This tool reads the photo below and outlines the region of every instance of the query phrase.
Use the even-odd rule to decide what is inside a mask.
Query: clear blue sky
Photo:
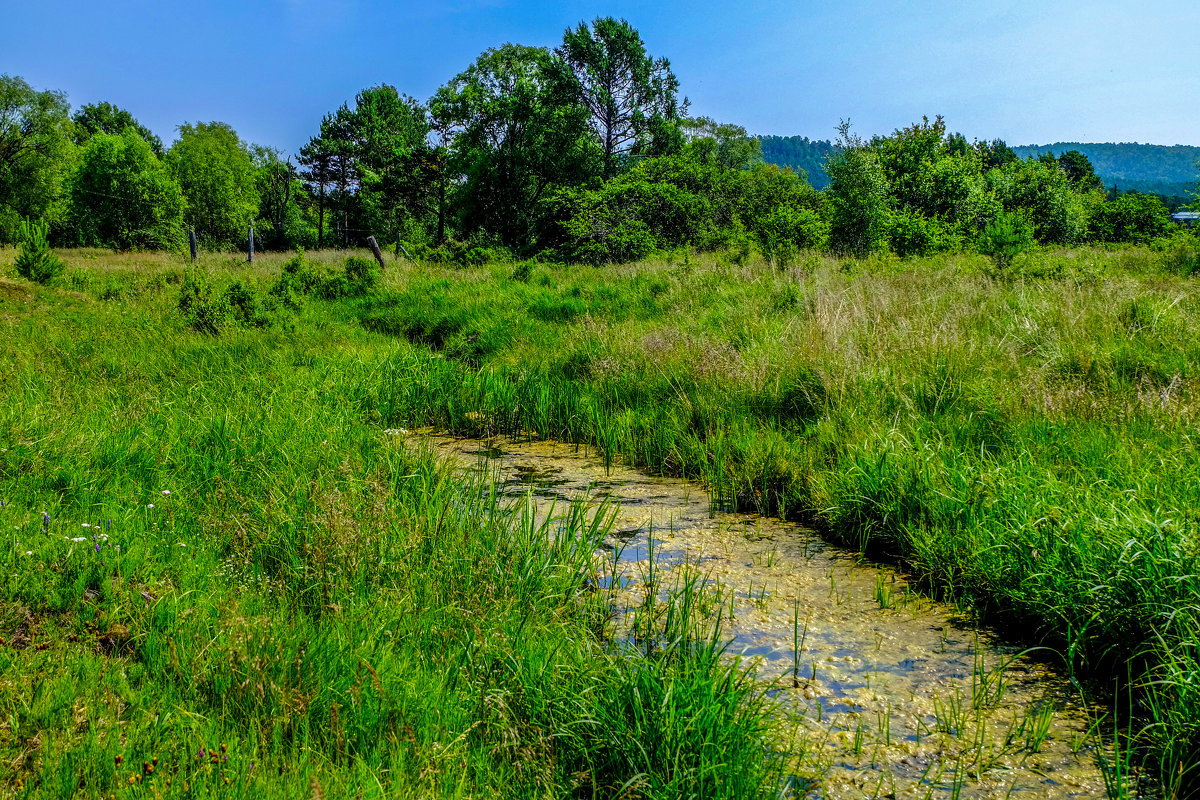
[[[230,123],[245,140],[293,152],[316,132],[321,117],[366,87],[386,82],[423,101],[485,49],[508,42],[555,47],[566,27],[600,16],[625,17],[640,31],[651,55],[669,57],[694,114],[743,125],[753,132],[831,138],[840,119],[849,118],[862,136],[890,132],[928,115],[944,114],[949,128],[972,138],[1002,137],[1011,145],[1074,141],[1125,141],[1200,145],[1200,4],[1193,2],[1067,2],[978,0],[974,2],[711,2],[523,2],[519,0],[435,0],[391,3],[366,0],[222,0],[218,2],[61,2],[57,0],[0,0],[0,73],[21,76],[37,89],[62,89],[74,107],[104,100],[126,108],[169,143],[179,123],[219,120]]]

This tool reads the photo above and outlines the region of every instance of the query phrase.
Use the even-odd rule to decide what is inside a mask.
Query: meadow
[[[565,538],[454,476],[393,433],[407,427],[590,443],[611,459],[703,483],[717,505],[804,520],[838,543],[902,564],[924,588],[1021,642],[1048,646],[1088,692],[1116,700],[1121,751],[1177,797],[1195,791],[1200,752],[1199,576],[1200,301],[1190,269],[1166,253],[1125,246],[1024,252],[1002,271],[984,255],[846,259],[804,253],[789,267],[686,252],[605,268],[511,261],[471,267],[391,261],[381,274],[341,253],[260,256],[252,267],[234,255],[206,254],[194,270],[172,255],[62,250],[69,269],[47,288],[9,277],[0,284],[0,524],[7,535],[1,647],[0,782],[22,796],[750,796],[775,794],[783,782],[785,756],[766,748],[765,698],[715,643],[697,647],[682,624],[653,655],[627,652],[610,636],[602,593],[589,590],[591,550],[605,530],[604,509],[572,509]]]

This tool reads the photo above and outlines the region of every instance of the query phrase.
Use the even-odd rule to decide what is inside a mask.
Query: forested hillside
[[[828,185],[829,180],[824,170],[825,159],[834,148],[833,142],[826,140],[812,140],[804,136],[782,136],[768,135],[759,137],[761,145],[763,160],[768,163],[791,168],[795,171],[805,173],[814,188],[821,189]]]
[[[1196,189],[1197,162],[1200,158],[1200,147],[1185,145],[1164,145],[1129,143],[1094,143],[1061,142],[1047,145],[1028,145],[1011,148],[1021,158],[1035,157],[1048,152],[1058,156],[1067,151],[1074,150],[1084,154],[1092,164],[1096,174],[1109,189],[1115,184],[1118,189],[1157,193],[1170,196],[1188,194]]]

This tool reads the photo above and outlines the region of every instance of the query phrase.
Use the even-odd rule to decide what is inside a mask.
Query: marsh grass
[[[463,432],[538,436],[594,444],[603,456],[706,482],[718,507],[800,516],[844,544],[903,561],[925,587],[1025,641],[1054,648],[1079,677],[1133,674],[1129,688],[1140,698],[1135,750],[1181,786],[1194,786],[1200,741],[1191,720],[1200,718],[1193,679],[1199,565],[1197,424],[1200,407],[1200,306],[1193,279],[1147,249],[1022,253],[1004,280],[993,278],[981,256],[843,262],[815,259],[790,272],[705,261],[638,265],[611,272],[563,267],[524,284],[486,267],[463,275],[412,269],[390,294],[361,304],[365,325],[420,347],[401,351],[384,367],[386,391],[362,404],[388,424],[428,424]],[[573,312],[552,317],[535,311],[570,299]]]
[[[847,260],[805,254],[788,270],[704,258],[668,259],[610,268],[492,265],[464,269],[391,262],[378,289],[360,297],[303,302],[292,330],[226,331],[216,338],[187,331],[175,308],[182,265],[152,254],[115,258],[63,252],[69,270],[50,289],[30,288],[0,314],[5,401],[0,413],[0,489],[29,527],[40,510],[134,522],[148,498],[167,485],[189,504],[154,522],[188,534],[188,551],[129,545],[121,586],[162,582],[209,610],[178,616],[212,657],[231,619],[312,620],[283,638],[316,643],[333,619],[364,619],[392,605],[429,624],[405,634],[407,664],[424,665],[447,698],[498,669],[447,631],[464,630],[504,651],[536,630],[555,640],[577,604],[556,602],[523,623],[479,597],[509,598],[522,584],[494,554],[455,546],[447,520],[464,519],[442,495],[455,482],[408,460],[380,430],[429,425],[461,433],[554,438],[598,448],[602,457],[704,482],[717,506],[804,518],[837,542],[903,562],[923,587],[1026,642],[1054,648],[1079,680],[1118,678],[1134,706],[1120,752],[1133,768],[1149,767],[1177,797],[1195,791],[1200,753],[1198,670],[1200,435],[1200,294],[1178,258],[1142,248],[1023,252],[1000,279],[983,256]],[[545,750],[575,736],[524,723],[511,709],[552,709],[505,666],[497,725],[465,712],[453,726],[432,722],[404,768],[388,762],[395,784],[465,795],[472,787],[563,786],[563,760]],[[368,716],[345,733],[346,695],[316,693],[308,723],[279,740],[309,742],[326,762],[383,724]],[[74,620],[90,585],[81,570],[70,587],[22,589],[10,596],[40,620],[32,598]],[[266,290],[287,257],[260,258],[253,267],[215,254],[201,265],[215,282],[239,280]],[[376,643],[341,663],[342,692],[371,682],[347,677],[383,645],[353,626],[338,641]],[[282,699],[270,712],[231,711],[228,731],[256,730],[255,748],[274,740],[257,720],[283,715]],[[577,585],[540,578],[552,598],[572,596]],[[430,562],[430,574],[391,572],[413,561]],[[579,650],[547,645],[545,665]],[[228,600],[233,574],[254,590]],[[272,763],[296,763],[304,751],[291,746]],[[288,779],[289,790],[308,791],[308,773]],[[119,605],[128,616],[146,602],[130,595]],[[333,269],[345,253],[310,256]],[[171,639],[177,654],[204,649]],[[590,773],[577,785],[612,786]],[[434,740],[447,757],[430,767]],[[462,555],[453,570],[437,560]]]
[[[641,657],[615,646],[606,630],[607,599],[591,585],[597,545],[609,518],[604,509],[578,505],[544,518],[449,470],[377,425],[385,415],[370,405],[390,387],[396,355],[418,351],[362,328],[358,301],[305,301],[293,330],[224,328],[215,336],[191,330],[177,310],[179,264],[139,256],[94,272],[67,251],[68,272],[48,288],[23,288],[20,300],[0,299],[0,502],[0,682],[0,796],[453,797],[767,795],[783,782],[768,748],[761,696],[715,647],[665,647]],[[240,280],[264,290],[282,265],[263,258],[255,266],[205,264],[215,282]],[[686,623],[677,613],[663,621],[666,642]]]

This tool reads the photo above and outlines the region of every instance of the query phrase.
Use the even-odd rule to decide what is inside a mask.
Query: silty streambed
[[[520,497],[531,491],[544,510],[586,497],[620,504],[600,580],[615,581],[616,613],[622,618],[643,602],[652,560],[656,585],[671,588],[674,578],[699,574],[713,604],[722,607],[722,635],[730,641],[729,652],[744,654],[777,702],[781,735],[802,756],[795,772],[823,776],[815,788],[796,783],[798,794],[815,798],[901,797],[1052,798],[1106,797],[1093,724],[1098,712],[1082,705],[1069,681],[1047,664],[983,632],[972,631],[948,608],[910,591],[902,574],[831,546],[803,526],[753,515],[713,512],[707,493],[687,481],[658,478],[586,455],[588,451],[561,443],[481,440],[429,435],[420,439],[436,452],[496,478],[497,492]]]

